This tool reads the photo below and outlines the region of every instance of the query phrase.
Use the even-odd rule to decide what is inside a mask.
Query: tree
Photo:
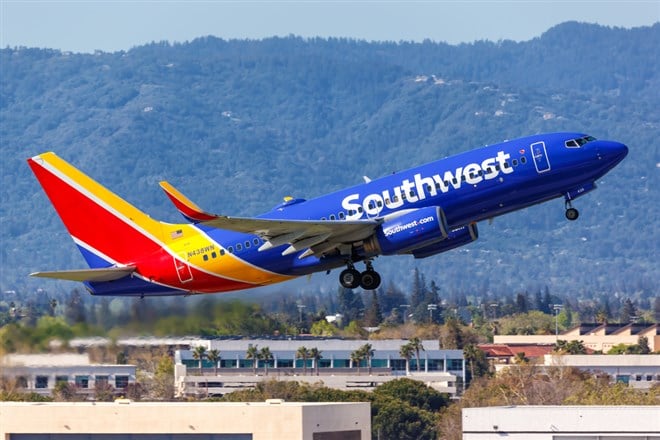
[[[360,375],[360,364],[363,359],[364,359],[365,355],[365,354],[359,347],[358,349],[350,353],[350,359],[354,368],[356,365],[358,375]]]
[[[160,359],[155,369],[152,390],[154,397],[160,400],[172,400],[174,397],[174,363],[172,358],[167,355],[163,355]]]
[[[264,374],[268,376],[268,366],[269,362],[273,359],[273,355],[268,346],[264,347],[262,347],[258,355],[258,359],[262,361],[264,365]]]
[[[255,343],[255,345],[250,344],[246,352],[246,359],[248,359],[252,360],[253,372],[253,373],[256,377],[256,372],[259,356],[259,352],[258,347]]]
[[[410,375],[410,360],[415,352],[415,351],[414,347],[409,343],[405,343],[407,344],[402,345],[399,352],[400,356],[406,361],[406,375]]]
[[[446,320],[442,330],[441,339],[441,346],[445,349],[458,349],[462,348],[463,344],[463,335],[458,319],[454,317],[450,317],[446,319]]]
[[[217,374],[218,361],[221,359],[219,350],[217,349],[211,349],[206,355],[207,359],[211,362],[213,363],[214,369],[214,375],[218,375]]]
[[[358,349],[362,352],[363,357],[366,361],[368,369],[368,374],[371,375],[372,368],[371,361],[373,357],[374,353],[374,350],[371,344],[367,343],[366,343]]]
[[[423,351],[424,349],[423,345],[420,339],[416,337],[414,337],[408,341],[412,349],[415,353],[417,364],[417,371],[419,372],[421,369],[420,355],[420,351]]]
[[[623,305],[620,314],[620,323],[628,323],[632,321],[637,318],[637,312],[636,308],[634,304],[630,298],[626,298],[623,303]]]
[[[584,345],[583,341],[573,340],[569,341],[563,340],[558,340],[555,344],[553,351],[557,352],[561,354],[569,354],[573,355],[580,354],[586,354],[586,348]]]
[[[382,313],[380,307],[376,290],[371,290],[371,300],[365,314],[365,318],[364,322],[366,326],[371,327],[375,327],[379,325],[383,320]]]
[[[470,368],[470,383],[476,378],[481,377],[488,374],[489,370],[489,364],[485,352],[477,347],[475,344],[467,344],[463,350],[465,360],[467,361]]]
[[[309,350],[309,356],[314,362],[314,366],[316,373],[317,377],[319,374],[319,362],[321,358],[322,360],[322,351],[315,347],[313,347],[313,348]]]
[[[295,357],[296,356],[297,359],[302,359],[303,367],[303,375],[306,375],[307,371],[307,360],[310,356],[310,351],[304,346],[302,346],[297,349]]]
[[[201,373],[203,366],[203,360],[206,356],[206,347],[205,347],[201,345],[197,345],[193,350],[192,355],[194,359],[198,361],[198,367]]]

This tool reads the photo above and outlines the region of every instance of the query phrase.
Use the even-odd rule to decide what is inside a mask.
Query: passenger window
[[[363,208],[361,207],[362,206],[358,207],[358,212],[361,213],[363,212]]]
[[[249,240],[246,240],[245,242],[245,246],[246,250],[248,248],[250,248],[251,244]]]
[[[334,214],[332,214],[329,216],[330,220],[334,220],[336,219]]]
[[[254,238],[253,241],[254,245],[257,246],[259,245],[259,240],[258,238]]]
[[[234,250],[232,246],[229,246],[228,248],[228,252],[231,254],[233,254]]]
[[[236,251],[239,252],[242,250],[242,245],[241,243],[237,243],[236,246]]]
[[[339,216],[340,219],[344,219],[345,218],[345,214],[343,212],[339,212],[338,216]]]
[[[223,256],[225,255],[225,250],[223,249],[220,250],[220,255]]]
[[[379,207],[379,208],[383,206],[383,202],[379,200],[377,202],[377,207]]]
[[[520,162],[523,164],[527,163],[526,162],[526,156],[525,158],[524,156],[520,158]]]
[[[217,255],[216,252],[212,252],[211,255],[211,257],[215,259],[216,257],[217,259]]]
[[[325,217],[321,217],[322,222],[323,221],[327,220],[327,218]]]
[[[512,162],[514,167],[518,166],[518,161],[515,159],[514,158]]]
[[[209,258],[208,255],[204,254],[203,256],[203,260],[206,261],[208,261]]]

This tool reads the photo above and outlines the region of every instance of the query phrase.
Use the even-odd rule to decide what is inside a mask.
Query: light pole
[[[429,312],[429,323],[432,323],[433,319],[433,311],[436,310],[437,310],[438,305],[436,304],[429,304],[427,305],[427,309]]]
[[[403,321],[404,325],[406,321],[406,316],[408,313],[408,309],[411,307],[410,304],[401,304],[400,306],[403,310]]]
[[[556,343],[558,340],[558,314],[561,309],[563,309],[563,305],[561,304],[553,304],[553,308],[555,312],[555,327]]]
[[[297,304],[297,306],[299,313],[299,323],[302,323],[302,314],[303,310],[306,306],[302,304]]]

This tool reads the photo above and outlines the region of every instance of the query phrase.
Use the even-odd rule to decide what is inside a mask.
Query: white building
[[[136,365],[91,364],[86,354],[13,354],[4,357],[0,362],[0,375],[6,380],[14,380],[17,387],[26,392],[33,392],[43,395],[51,395],[57,384],[62,382],[74,385],[79,393],[83,394],[94,395],[96,388],[102,386],[107,387],[113,393],[120,394],[128,385],[136,382]]]
[[[61,403],[0,402],[0,439],[49,440],[87,439],[140,440],[162,439],[167,440],[264,440],[279,439],[322,440],[369,440],[371,436],[370,403],[310,403],[274,401],[237,403],[190,402],[133,402],[122,400],[114,403],[91,403],[87,402]]]
[[[660,440],[660,406],[512,406],[510,407],[495,407],[463,408],[462,413],[463,440],[631,440]]]
[[[340,389],[371,389],[385,382],[406,376],[423,382],[439,391],[455,395],[457,377],[465,377],[465,363],[462,350],[440,350],[438,340],[421,341],[424,348],[420,353],[419,372],[415,355],[411,358],[408,372],[406,362],[399,354],[400,349],[408,340],[342,340],[336,339],[316,340],[213,340],[199,341],[197,345],[202,345],[207,351],[218,350],[221,359],[215,364],[207,359],[201,359],[202,369],[198,368],[201,361],[193,358],[193,350],[177,350],[175,354],[175,384],[178,396],[209,395],[220,395],[240,389],[253,387],[259,382],[272,379],[314,383],[320,382],[329,387]],[[370,368],[364,359],[359,366],[351,360],[351,353],[369,342],[374,350]],[[247,359],[247,349],[253,345],[259,350],[267,346],[274,358],[267,362],[259,360],[255,367],[253,359]],[[308,349],[316,348],[322,352],[318,363],[312,358],[305,360],[296,357],[296,353],[302,345]]]

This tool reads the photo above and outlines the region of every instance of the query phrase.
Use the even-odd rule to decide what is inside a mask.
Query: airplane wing
[[[303,258],[312,255],[320,256],[342,246],[341,245],[363,240],[370,236],[383,221],[378,219],[351,221],[339,220],[297,220],[233,217],[212,214],[204,211],[170,184],[164,181],[159,184],[183,216],[194,222],[221,229],[258,235],[266,242],[258,249],[263,251],[286,244],[290,245],[281,253],[285,255],[306,250],[299,258]]]
[[[130,275],[135,271],[135,267],[128,266],[126,267],[115,267],[88,269],[41,272],[35,272],[30,274],[30,276],[82,282],[87,281],[96,282],[111,281],[123,278]]]

